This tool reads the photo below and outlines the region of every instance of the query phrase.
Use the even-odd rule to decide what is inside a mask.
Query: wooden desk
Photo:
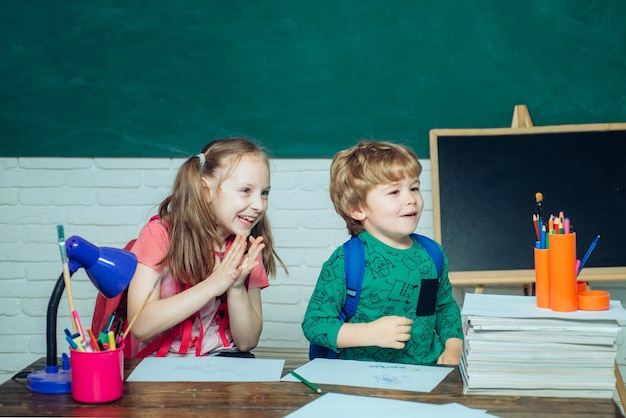
[[[303,384],[287,382],[251,383],[176,382],[172,383],[144,382],[125,382],[123,398],[110,403],[98,405],[87,405],[74,402],[69,395],[49,395],[33,393],[28,390],[24,379],[6,381],[0,387],[0,416],[55,416],[130,417],[141,416],[156,417],[196,418],[209,415],[222,418],[235,417],[282,417],[320,396]],[[612,399],[575,399],[463,395],[460,375],[457,368],[430,393],[389,390],[378,390],[345,386],[323,385],[323,390],[347,394],[385,397],[394,399],[442,404],[456,402],[472,408],[485,409],[498,417],[552,417],[623,417],[619,408]],[[305,362],[299,354],[296,358],[286,358],[284,372],[287,373]],[[46,359],[41,359],[25,369],[23,375],[33,370],[43,369]],[[127,378],[140,360],[125,360],[125,374]],[[257,357],[266,357],[258,352]]]

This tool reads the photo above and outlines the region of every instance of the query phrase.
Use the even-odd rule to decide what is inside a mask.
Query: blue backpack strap
[[[437,275],[440,280],[443,269],[443,255],[442,251],[437,242],[430,238],[419,234],[414,233],[410,235],[418,242],[422,245],[429,255],[433,261],[437,270]]]
[[[362,282],[364,277],[365,261],[363,242],[357,237],[353,237],[343,244],[344,252],[344,268],[346,280],[346,300],[339,317],[342,322],[344,322],[355,314],[360,296]]]
[[[361,286],[363,280],[365,267],[365,260],[363,242],[357,237],[353,237],[343,244],[344,252],[344,270],[346,281],[346,300],[338,316],[341,321],[344,322],[355,314],[360,296]],[[338,358],[338,353],[326,347],[314,344],[310,344],[309,351],[309,357],[311,360],[315,358],[323,358],[334,359]]]

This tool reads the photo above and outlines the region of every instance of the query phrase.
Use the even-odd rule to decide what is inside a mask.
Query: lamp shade
[[[134,274],[137,264],[137,260],[136,255],[128,251],[116,248],[104,247],[98,247],[78,236],[72,236],[66,242],[66,248],[69,268],[72,273],[76,272],[80,267],[84,268],[93,285],[107,298],[111,298],[116,296],[123,292],[128,286]]]

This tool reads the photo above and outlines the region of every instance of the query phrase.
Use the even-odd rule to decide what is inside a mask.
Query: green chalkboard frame
[[[602,250],[599,243],[578,279],[589,281],[626,280],[626,254],[623,250],[626,233],[626,123],[607,123],[507,128],[471,129],[434,129],[429,132],[433,186],[434,236],[445,248],[449,256],[451,281],[455,285],[521,284],[534,282],[533,251],[535,237],[531,214],[536,212],[535,192],[543,192],[545,212],[557,214],[562,210],[571,216],[577,236],[577,257],[581,258],[595,235],[601,233]]]

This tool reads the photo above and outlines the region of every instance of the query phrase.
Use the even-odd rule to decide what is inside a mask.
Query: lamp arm
[[[46,322],[46,342],[47,346],[46,355],[46,367],[58,367],[57,348],[57,316],[59,304],[65,289],[65,286],[63,273],[61,273],[54,288],[48,304]],[[70,269],[70,278],[73,273]]]

